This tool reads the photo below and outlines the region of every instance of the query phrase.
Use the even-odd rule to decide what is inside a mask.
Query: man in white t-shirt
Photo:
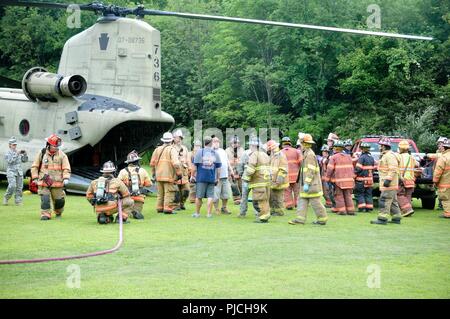
[[[222,166],[221,167],[219,180],[215,188],[214,204],[215,210],[218,215],[219,211],[219,200],[222,199],[222,206],[220,210],[220,213],[229,215],[230,213],[227,208],[228,199],[231,197],[231,185],[229,181],[229,177],[231,176],[231,169],[226,152],[223,148],[220,148],[220,141],[218,137],[213,137],[212,143],[212,147],[216,152],[219,155]]]

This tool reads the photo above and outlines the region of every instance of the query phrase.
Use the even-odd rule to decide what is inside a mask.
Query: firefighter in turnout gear
[[[227,155],[232,175],[231,177],[232,183],[231,187],[232,189],[234,204],[239,205],[241,200],[242,186],[241,176],[238,174],[237,167],[243,154],[244,154],[244,149],[240,145],[240,141],[237,135],[234,135],[230,142],[230,145],[225,151]]]
[[[330,159],[327,168],[325,180],[331,182],[334,187],[334,197],[336,206],[331,210],[339,215],[355,215],[355,209],[352,197],[353,189],[355,185],[354,178],[354,169],[351,156],[343,152],[344,146],[342,141],[339,140],[334,143],[334,148],[335,154]]]
[[[127,187],[129,191],[134,202],[131,212],[134,219],[144,219],[144,215],[142,213],[146,195],[150,191],[146,188],[152,186],[152,181],[151,183],[150,177],[146,170],[140,167],[140,162],[141,158],[136,151],[131,151],[127,156],[127,160],[124,162],[129,165],[120,171],[118,177]]]
[[[399,174],[399,157],[391,149],[391,139],[384,137],[379,140],[379,142],[381,155],[378,167],[379,177],[379,182],[381,194],[379,200],[379,212],[377,220],[371,221],[371,224],[387,225],[389,215],[391,215],[391,223],[400,224],[402,216],[397,197]]]
[[[163,134],[162,140],[163,144],[156,148],[152,155],[150,164],[154,178],[157,183],[157,203],[156,208],[158,213],[174,214],[174,210],[177,206],[175,200],[176,194],[178,191],[178,186],[177,182],[183,178],[181,164],[179,160],[179,154],[176,149],[172,144],[173,140],[173,135],[169,131]]]
[[[22,205],[23,176],[23,170],[21,164],[28,161],[27,153],[22,149],[19,153],[17,150],[17,141],[15,137],[11,137],[8,142],[9,148],[4,157],[7,164],[6,174],[8,183],[8,186],[3,199],[3,205],[7,205],[10,198],[14,195],[15,197],[15,205]]]
[[[328,182],[326,180],[326,171],[330,158],[330,150],[328,146],[327,145],[323,145],[321,149],[322,155],[322,157],[320,161],[320,165],[322,180],[322,184],[324,195],[323,194],[325,201],[325,207],[328,208],[335,207],[334,197],[333,192],[333,188],[330,187]]]
[[[271,216],[284,216],[284,193],[285,189],[289,186],[288,173],[288,162],[285,155],[279,148],[279,144],[273,140],[269,140],[267,143],[267,151],[270,157],[271,179],[270,200]]]
[[[303,159],[300,170],[299,179],[300,189],[299,200],[297,210],[298,217],[288,222],[293,225],[300,224],[305,224],[309,205],[310,203],[318,219],[312,224],[321,225],[325,225],[328,219],[326,209],[322,203],[321,198],[323,194],[319,165],[312,147],[315,143],[310,134],[305,134],[302,141],[303,155]]]
[[[413,156],[409,152],[409,148],[410,146],[408,140],[403,140],[399,142],[399,156],[400,160],[399,169],[399,174],[400,179],[399,184],[399,188],[397,194],[399,205],[402,212],[402,217],[406,217],[411,216],[414,212],[412,205],[412,195],[414,191],[415,185],[415,168],[419,165]]]
[[[103,175],[97,179],[92,181],[86,193],[86,198],[94,207],[95,212],[97,215],[97,220],[99,224],[106,224],[114,222],[114,216],[118,211],[118,201],[122,199],[122,211],[123,223],[129,223],[128,218],[133,208],[134,204],[133,200],[130,196],[130,192],[124,182],[120,178],[115,178],[113,174],[116,170],[114,163],[110,161],[105,163],[100,171]],[[116,222],[120,221],[119,220],[117,215]]]
[[[194,160],[196,152],[200,149],[202,145],[201,141],[197,140],[194,143],[193,149],[192,151],[188,153],[189,165],[189,179],[190,179],[195,168],[194,165]],[[189,189],[189,199],[190,203],[195,203],[196,193],[196,184],[191,182],[189,184],[190,191]]]
[[[41,220],[47,220],[51,219],[51,206],[53,203],[53,210],[57,218],[62,216],[65,204],[65,197],[64,186],[67,185],[70,178],[71,168],[67,155],[60,149],[62,142],[61,138],[55,134],[53,134],[46,139],[46,147],[37,154],[31,167],[31,179],[38,184],[38,193],[41,199]]]
[[[256,222],[263,223],[267,223],[270,218],[269,198],[270,194],[270,158],[265,152],[260,149],[260,140],[256,137],[251,137],[249,143],[251,152],[249,156],[248,162],[245,168],[242,180],[248,183],[248,187],[252,192],[252,200],[256,206],[259,213]]]
[[[371,212],[373,209],[373,198],[372,194],[373,188],[373,171],[375,168],[375,162],[370,152],[370,143],[363,142],[360,146],[362,152],[358,160],[354,170],[356,176],[355,189],[354,193],[358,204],[358,212]]]
[[[293,209],[297,206],[299,191],[299,185],[297,182],[301,163],[303,158],[301,150],[292,147],[291,140],[289,137],[282,137],[282,151],[286,157],[288,162],[288,180],[289,184],[287,188],[285,189],[284,194],[285,207],[289,210]]]
[[[438,197],[441,201],[443,206],[444,212],[441,217],[446,218],[450,218],[450,139],[444,139],[442,146],[444,150],[442,154],[438,159],[434,170],[433,177],[433,182],[437,188],[438,192]]]
[[[176,200],[177,206],[175,210],[185,210],[185,203],[189,196],[189,152],[186,146],[182,142],[184,138],[183,134],[181,130],[178,130],[173,133],[174,141],[174,147],[177,151],[182,172],[182,178],[177,181],[178,188],[178,192],[176,194]]]

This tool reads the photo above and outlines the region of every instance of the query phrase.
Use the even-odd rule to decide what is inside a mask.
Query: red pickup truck
[[[424,160],[425,153],[420,153],[416,144],[412,139],[405,139],[409,141],[411,154],[414,156],[418,163],[421,163],[421,166],[415,170],[416,182],[416,187],[412,197],[421,199],[422,207],[426,209],[434,209],[436,200],[436,195],[432,180],[432,168],[430,162],[426,163]],[[378,164],[380,153],[378,142],[381,136],[373,135],[367,135],[369,136],[364,136],[355,142],[352,149],[354,156],[358,157],[361,152],[360,146],[363,141],[371,145],[370,151],[376,162]],[[405,138],[399,136],[388,136],[392,141],[392,149],[394,152],[398,152],[398,143]],[[374,197],[378,197],[380,193],[378,183],[379,181],[378,172],[374,170],[374,187],[373,191]]]

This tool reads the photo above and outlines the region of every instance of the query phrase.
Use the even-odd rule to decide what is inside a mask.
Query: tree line
[[[437,136],[450,136],[450,3],[445,0],[254,0],[143,0],[139,1],[111,0],[113,4],[128,6],[144,3],[147,8],[184,12],[220,15],[330,26],[367,29],[368,6],[375,3],[380,7],[381,31],[432,36],[434,41],[419,41],[354,35],[320,31],[163,17],[145,17],[147,22],[161,31],[162,108],[174,116],[177,126],[192,127],[195,119],[202,119],[204,127],[211,126],[223,129],[230,127],[278,127],[285,134],[295,138],[298,131],[309,132],[319,141],[332,131],[341,136],[354,139],[366,134],[395,134],[413,138],[423,152],[434,151]],[[56,71],[64,43],[68,38],[95,23],[97,17],[91,13],[82,12],[81,29],[69,29],[66,25],[67,14],[62,10],[32,9],[7,7],[0,9],[0,76],[20,80],[27,69],[37,65]]]

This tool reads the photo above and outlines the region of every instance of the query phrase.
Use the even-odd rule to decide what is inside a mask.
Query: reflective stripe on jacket
[[[354,169],[352,160],[351,156],[345,153],[341,152],[337,153],[330,158],[327,168],[326,176],[325,180],[333,183],[341,189],[353,189],[355,184],[354,179]]]
[[[248,163],[245,168],[244,173],[242,179],[249,182],[249,189],[263,187],[269,187],[271,178],[270,175],[270,159],[268,155],[264,152],[258,150],[250,153]]]
[[[38,186],[56,188],[64,186],[63,181],[65,179],[70,179],[71,171],[71,167],[67,155],[63,151],[59,150],[55,152],[52,156],[47,149],[43,156],[42,155],[41,151],[39,151],[35,158],[31,167],[31,173],[32,179],[38,178]],[[53,182],[50,186],[43,180],[45,175],[48,175]]]
[[[400,157],[390,150],[382,152],[378,167],[380,186],[380,191],[393,190],[398,190],[399,168]],[[391,180],[389,187],[384,187],[384,180]]]
[[[370,153],[366,152],[367,153],[362,153],[357,162],[355,167],[356,181],[364,182],[365,186],[369,187],[373,185],[373,170],[376,168],[374,159]]]
[[[400,178],[403,182],[405,188],[411,188],[415,187],[415,176],[414,172],[415,168],[417,165],[417,163],[415,159],[411,154],[407,153],[402,153],[400,154],[399,155],[400,161],[399,168]]]
[[[436,183],[437,188],[446,188],[444,189],[450,188],[450,149],[442,153],[442,156],[438,158],[435,169],[434,168],[433,178],[433,182]]]
[[[287,160],[288,165],[288,169],[289,183],[296,183],[300,169],[300,166],[302,162],[303,158],[301,151],[290,146],[283,148],[282,151],[285,155]]]
[[[150,166],[154,167],[156,175],[156,181],[163,182],[175,182],[177,175],[182,175],[181,164],[179,159],[177,150],[171,145],[164,144],[156,148],[153,154],[150,162]]]
[[[303,160],[301,164],[299,177],[300,191],[299,196],[303,198],[308,198],[319,197],[323,195],[322,183],[320,173],[320,168],[316,156],[314,152],[311,148],[305,148],[303,152]],[[304,192],[304,188],[302,187],[306,184],[310,185],[308,192]]]
[[[288,163],[285,154],[278,149],[270,158],[271,174],[271,181],[272,179],[271,188],[274,189],[286,189],[289,185],[289,181],[287,177],[288,175]],[[277,183],[279,179],[278,177],[281,177],[281,183]]]

